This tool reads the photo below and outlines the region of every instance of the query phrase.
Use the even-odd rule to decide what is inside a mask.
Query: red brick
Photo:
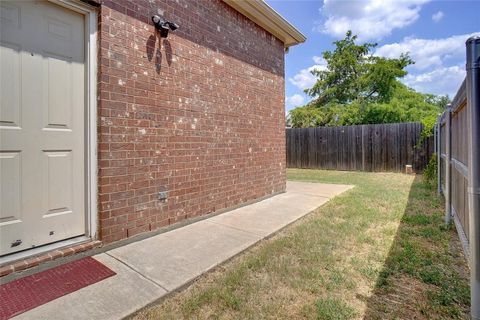
[[[38,258],[30,258],[25,261],[27,266],[26,268],[30,268],[36,266],[40,264],[40,262]]]
[[[284,53],[283,43],[220,0],[181,0],[174,2],[139,0],[125,0],[118,2],[97,0],[100,6],[99,29],[99,116],[99,174],[98,181],[99,233],[102,241],[106,243],[120,240],[139,233],[157,229],[182,220],[232,206],[277,192],[285,190]],[[167,40],[159,38],[155,33],[148,10],[139,11],[135,8],[152,8],[162,9],[170,20],[179,23],[181,27],[170,34]],[[168,199],[164,203],[158,200],[158,191],[167,191]],[[209,13],[208,23],[203,23],[205,12]]]
[[[36,258],[38,260],[38,264],[45,263],[43,262],[51,261],[51,257],[47,254],[43,254],[45,255],[42,255]]]
[[[1,267],[0,268],[0,277],[2,277],[11,273],[14,271],[13,266],[14,265],[9,265]]]
[[[49,251],[48,256],[52,259],[50,260],[54,260],[63,256],[63,255],[59,250],[55,250],[50,252]]]
[[[63,257],[69,256],[75,253],[75,250],[71,247],[67,248],[65,248],[60,250],[61,253]]]
[[[82,245],[83,252],[84,251],[91,250],[91,249],[99,247],[102,244],[101,241],[90,241]]]
[[[22,260],[17,262],[12,265],[15,272],[23,270],[28,268],[28,264],[27,264],[26,260]]]

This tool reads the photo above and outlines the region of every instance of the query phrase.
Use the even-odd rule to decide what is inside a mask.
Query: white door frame
[[[97,78],[98,74],[97,67],[97,12],[94,7],[78,0],[48,0],[48,1],[85,15],[85,53],[87,70],[86,75],[86,90],[85,94],[86,98],[85,149],[85,158],[86,170],[85,185],[86,217],[85,236],[96,240],[98,232],[97,183],[98,176],[97,173]]]
[[[87,241],[91,239],[97,239],[98,235],[97,186],[97,87],[97,14],[96,8],[83,2],[76,0],[47,0],[50,2],[84,15],[85,19],[85,61],[86,65],[85,88],[85,100],[86,104],[85,121],[85,131],[84,135],[85,147],[85,214],[86,216],[85,235],[65,240],[0,257],[0,264],[8,263],[13,261],[27,258],[30,256],[62,247],[71,246],[78,243]]]

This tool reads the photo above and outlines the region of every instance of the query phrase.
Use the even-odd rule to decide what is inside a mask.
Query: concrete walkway
[[[222,214],[164,233],[108,251],[93,257],[118,273],[117,275],[57,299],[18,316],[14,319],[121,319],[175,290],[187,285],[194,279],[221,263],[236,255],[268,236],[274,233],[325,203],[333,197],[353,187],[352,186],[299,182],[287,182],[287,192],[247,206]]]

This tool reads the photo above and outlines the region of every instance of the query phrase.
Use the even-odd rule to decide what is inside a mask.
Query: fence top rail
[[[439,122],[442,127],[445,124],[446,112],[445,110],[438,118],[438,124]]]
[[[466,104],[466,79],[464,79],[459,89],[456,94],[451,103],[451,113],[455,113]],[[444,125],[446,119],[446,115],[447,111],[445,111],[437,118],[437,123],[440,123],[440,125]]]
[[[451,106],[452,104],[452,112],[454,112],[465,104],[466,100],[466,79],[464,79],[460,87],[452,101]]]
[[[299,128],[289,127],[291,128],[286,128],[287,132],[289,130],[297,130],[301,129],[305,130],[307,129],[326,128],[341,128],[358,127],[381,126],[406,125],[411,124],[421,125],[421,122],[401,122],[399,123],[391,123],[371,124],[354,125],[340,126],[325,126],[313,127]]]

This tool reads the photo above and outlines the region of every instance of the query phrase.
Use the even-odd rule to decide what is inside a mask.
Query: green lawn
[[[339,196],[276,235],[204,276],[184,291],[174,294],[161,303],[141,312],[135,319],[218,319],[293,319],[297,318],[320,319],[433,319],[468,318],[469,308],[468,270],[454,229],[442,225],[443,205],[433,190],[424,184],[420,176],[386,173],[370,173],[306,170],[288,170],[288,179],[333,183],[354,184],[355,188]]]

